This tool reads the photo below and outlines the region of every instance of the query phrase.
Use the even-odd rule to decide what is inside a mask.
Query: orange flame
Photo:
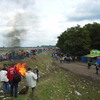
[[[19,63],[15,65],[16,69],[18,69],[21,74],[21,75],[25,76],[26,72],[26,71],[25,67],[26,63]]]

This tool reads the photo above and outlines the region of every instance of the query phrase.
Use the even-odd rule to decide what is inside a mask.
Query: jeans
[[[18,83],[14,83],[12,82],[10,83],[11,87],[10,96],[18,97]]]
[[[7,82],[3,82],[3,90],[5,94],[7,92],[10,93],[10,84]]]

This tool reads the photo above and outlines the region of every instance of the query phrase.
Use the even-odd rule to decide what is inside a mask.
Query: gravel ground
[[[65,63],[61,63],[58,61],[54,61],[55,64],[60,67],[66,70],[68,70],[72,72],[81,76],[83,76],[89,79],[96,80],[100,81],[100,68],[99,70],[99,74],[96,74],[96,70],[94,65],[93,64],[89,70],[86,63],[78,62]]]

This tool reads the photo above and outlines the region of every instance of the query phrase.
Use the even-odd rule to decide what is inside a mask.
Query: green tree
[[[100,24],[98,23],[94,23],[92,24],[88,24],[83,27],[84,29],[88,31],[91,39],[91,45],[90,43],[91,49],[99,49],[100,51],[100,41],[99,43],[100,39]]]
[[[56,45],[61,48],[64,52],[72,54],[74,56],[81,56],[87,53],[87,51],[91,48],[89,47],[90,45],[89,46],[91,39],[90,40],[88,31],[86,31],[78,25],[76,27],[72,27],[68,29],[67,28],[67,32],[66,30],[63,34],[62,33],[58,39],[59,42],[57,43],[60,45]]]

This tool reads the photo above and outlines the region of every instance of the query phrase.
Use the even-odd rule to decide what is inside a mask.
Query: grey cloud
[[[19,5],[23,7],[23,8],[27,8],[27,7],[35,5],[34,4],[34,0],[10,0],[12,2],[16,4],[17,5]],[[9,1],[9,0],[8,0],[8,1]]]
[[[69,21],[77,21],[90,20],[96,20],[100,19],[100,15],[99,11],[100,7],[100,1],[98,0],[88,0],[87,2],[87,0],[84,2],[79,3],[75,9],[76,10],[72,13],[74,14],[71,14],[68,18]]]
[[[100,20],[100,14],[92,14],[92,13],[89,15],[88,16],[85,12],[83,17],[83,13],[81,16],[72,16],[67,20],[73,21],[77,21],[90,20]]]
[[[35,2],[34,1],[36,0],[0,0],[1,1],[0,4],[0,10],[2,11],[3,9],[3,12],[10,11],[14,11],[15,10],[16,11],[18,9],[27,9],[25,10],[30,9],[28,10],[32,9],[34,12],[35,6],[34,7]]]

